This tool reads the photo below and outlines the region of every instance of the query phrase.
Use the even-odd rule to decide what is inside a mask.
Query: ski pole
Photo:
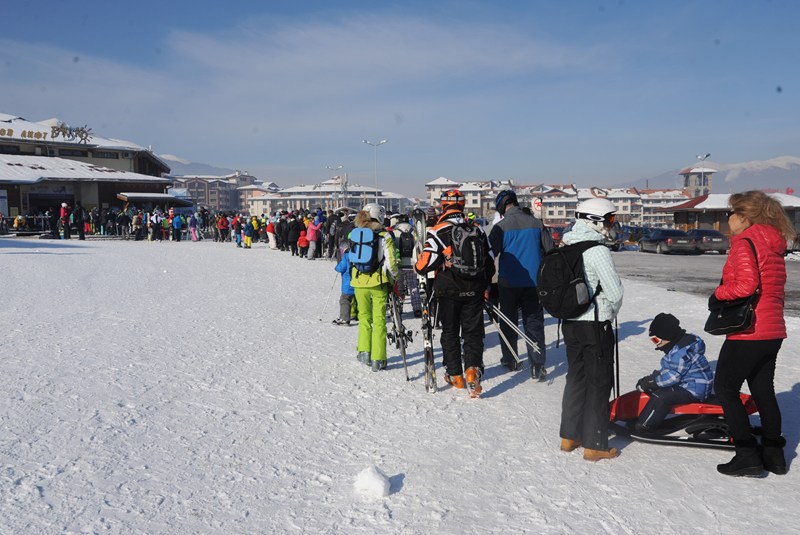
[[[619,339],[618,322],[615,316],[615,393],[616,397],[620,396],[619,362]]]
[[[327,297],[325,301],[325,304],[321,312],[321,314],[318,321],[322,321],[322,317],[327,310],[327,308],[329,304],[333,289],[336,283],[339,276],[339,274],[337,273],[329,290]]]
[[[513,357],[517,363],[517,364],[521,364],[521,361],[515,349],[513,348],[497,322],[491,314],[491,310],[486,306],[486,311],[489,316],[491,321],[496,329],[502,341],[506,346]]]
[[[408,381],[410,381],[406,358],[406,349],[405,351],[407,340],[405,330],[402,323],[402,319],[399,308],[397,297],[392,290],[390,300],[391,298],[393,329],[395,332],[395,338],[400,348],[406,379]]]
[[[528,344],[538,353],[542,353],[537,342],[533,341],[522,329],[508,318],[504,313],[502,313],[498,307],[488,302],[487,303],[500,319],[510,327]]]

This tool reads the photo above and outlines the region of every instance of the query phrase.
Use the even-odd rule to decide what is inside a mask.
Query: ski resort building
[[[41,213],[64,202],[72,206],[79,201],[86,209],[119,207],[135,199],[140,204],[153,202],[181,204],[165,192],[173,180],[161,176],[169,171],[169,166],[149,149],[131,142],[97,136],[88,126],[75,128],[55,119],[38,122],[32,122],[16,116],[0,113],[0,213],[7,217]]]

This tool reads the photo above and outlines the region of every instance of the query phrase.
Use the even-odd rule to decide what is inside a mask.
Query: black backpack
[[[414,234],[410,231],[401,231],[397,242],[399,253],[401,258],[412,258],[414,251],[415,245]]]
[[[458,277],[468,280],[477,280],[484,277],[486,269],[486,260],[487,252],[485,236],[476,225],[470,222],[452,224],[451,235],[451,257],[452,269]]]
[[[584,269],[583,252],[591,248],[603,244],[593,241],[585,241],[556,248],[546,253],[541,262],[537,279],[537,291],[540,303],[552,317],[560,319],[571,319],[579,316],[588,310],[595,299],[590,293]],[[599,285],[594,294],[598,293],[600,289]]]

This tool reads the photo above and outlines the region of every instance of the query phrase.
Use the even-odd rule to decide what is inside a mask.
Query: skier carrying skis
[[[609,398],[613,382],[614,350],[615,340],[612,323],[622,305],[623,289],[608,247],[594,246],[581,253],[588,288],[592,297],[592,302],[585,312],[562,323],[567,356],[568,368],[562,402],[562,411],[560,428],[561,450],[567,452],[584,447],[584,460],[595,461],[617,457],[617,448],[608,448],[608,430],[610,414]],[[616,208],[608,199],[593,198],[582,202],[576,208],[576,221],[571,231],[564,235],[562,242],[567,245],[588,241],[603,242],[614,224]]]
[[[483,372],[484,331],[483,310],[484,294],[494,273],[494,263],[487,237],[480,227],[466,220],[464,213],[465,197],[459,189],[444,191],[441,197],[442,214],[436,225],[428,229],[424,248],[415,266],[416,272],[422,275],[437,270],[433,292],[438,300],[438,312],[442,325],[441,344],[446,371],[445,378],[446,382],[456,388],[468,388],[472,397],[476,397],[481,393],[480,378]],[[463,338],[463,368],[461,344]]]
[[[711,394],[713,375],[709,364],[705,356],[705,342],[698,336],[687,332],[681,328],[679,320],[671,314],[659,313],[650,324],[649,333],[651,340],[656,346],[656,350],[664,352],[661,362],[661,368],[637,381],[637,387],[651,397],[641,413],[635,427],[637,431],[646,433],[656,431],[674,406],[704,400]]]

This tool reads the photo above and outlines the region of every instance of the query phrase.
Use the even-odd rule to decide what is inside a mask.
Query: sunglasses
[[[729,218],[736,213],[734,210],[729,210],[725,212],[726,216],[726,218]]]
[[[605,226],[609,227],[613,226],[616,219],[616,214],[608,214],[603,216],[591,214],[585,214],[585,219],[596,222],[603,222]]]
[[[664,341],[660,338],[656,336],[650,336],[650,340],[656,345],[660,345],[659,344]]]

